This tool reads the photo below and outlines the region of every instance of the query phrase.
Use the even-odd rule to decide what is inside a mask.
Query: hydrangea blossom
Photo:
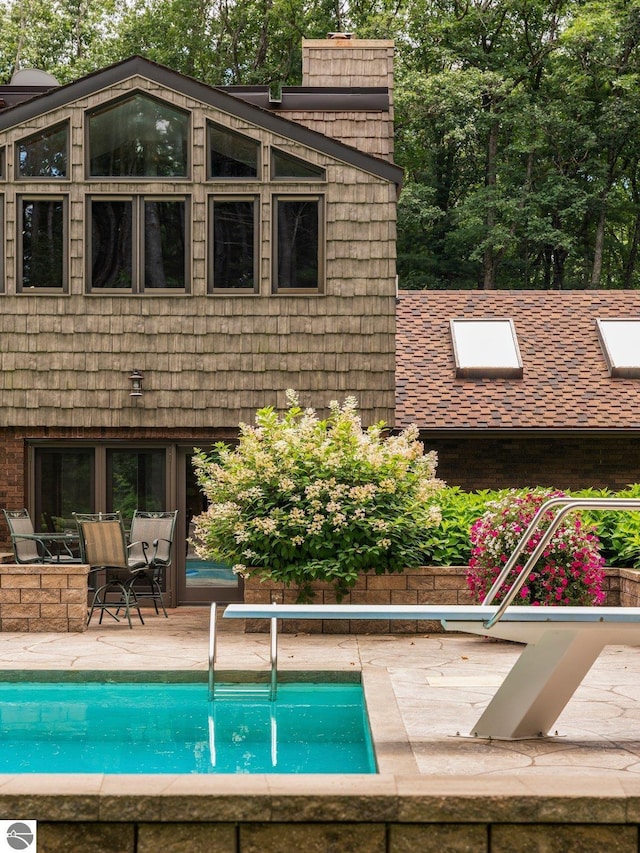
[[[600,544],[592,526],[585,523],[577,511],[566,517],[557,530],[523,586],[514,604],[529,605],[579,605],[602,604],[605,596],[602,587],[604,576]],[[482,601],[517,545],[536,512],[547,499],[564,494],[540,489],[523,493],[514,490],[500,500],[490,504],[488,510],[471,527],[471,555],[466,576],[467,584],[476,602]],[[554,516],[552,510],[545,517],[524,548],[521,559],[495,598],[499,602],[519,573]]]
[[[213,454],[195,453],[194,462],[200,486],[209,501],[209,508],[196,519],[194,543],[201,557],[230,562],[238,574],[258,576],[299,586],[302,598],[309,598],[309,584],[319,579],[333,584],[338,598],[348,592],[362,571],[397,572],[423,561],[429,529],[439,523],[439,514],[431,499],[444,484],[435,477],[437,459],[435,453],[425,453],[414,426],[396,435],[388,435],[382,423],[363,430],[355,399],[349,396],[342,405],[331,401],[329,416],[321,421],[313,409],[300,409],[295,392],[287,392],[289,409],[281,416],[270,407],[258,411],[254,426],[241,425],[238,446],[217,445]]]

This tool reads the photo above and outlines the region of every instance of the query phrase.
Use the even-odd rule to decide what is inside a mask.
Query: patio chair
[[[80,562],[81,557],[72,552],[70,545],[75,539],[72,535],[61,533],[36,533],[27,508],[18,510],[2,509],[9,528],[16,563],[24,564],[35,563],[63,563]]]
[[[131,611],[136,610],[142,624],[144,624],[137,596],[132,584],[139,569],[149,567],[146,562],[140,567],[138,559],[132,567],[129,560],[130,552],[126,539],[121,513],[74,513],[78,528],[83,559],[90,567],[90,574],[105,573],[102,584],[98,581],[89,611],[88,624],[96,610],[100,611],[99,625],[105,613],[120,622],[119,617],[120,610],[124,609],[128,624],[132,629]]]
[[[162,511],[150,512],[136,510],[133,515],[130,534],[129,566],[138,569],[132,581],[138,599],[149,598],[153,601],[156,613],[159,614],[158,602],[167,618],[162,590],[167,570],[171,566],[173,540],[177,515],[177,511]]]

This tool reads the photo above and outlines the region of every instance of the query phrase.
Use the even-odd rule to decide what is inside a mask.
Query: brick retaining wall
[[[405,570],[402,574],[383,575],[367,574],[361,576],[353,589],[342,601],[346,604],[468,604],[473,601],[465,580],[466,567],[418,567]],[[285,633],[321,633],[332,634],[442,633],[443,629],[439,621],[427,620],[395,620],[391,623],[383,620],[293,620],[282,620],[280,628]],[[630,569],[608,568],[605,580],[606,604],[612,606],[640,606],[640,572]],[[297,587],[286,588],[284,584],[247,578],[244,583],[244,602],[249,604],[280,603],[296,603]],[[316,596],[313,603],[332,604],[337,601],[331,585],[317,582],[313,586]],[[245,628],[246,632],[261,632],[268,629],[267,620],[246,620]]]
[[[0,564],[0,631],[13,632],[84,632],[87,627],[87,580],[89,565],[73,564]]]

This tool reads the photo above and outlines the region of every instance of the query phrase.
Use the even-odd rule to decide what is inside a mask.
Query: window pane
[[[22,269],[21,288],[62,288],[64,284],[64,206],[63,200],[22,200]]]
[[[255,204],[254,200],[240,201],[224,201],[216,200],[213,204],[213,288],[240,288],[253,289],[255,285]]]
[[[272,149],[272,157],[271,161],[272,175],[273,179],[289,178],[312,179],[325,179],[325,170],[319,167],[287,154],[276,149]]]
[[[319,237],[319,205],[317,200],[281,200],[277,201],[277,289],[317,289],[319,282],[319,264],[318,259]]]
[[[137,95],[127,100],[110,106],[89,118],[90,175],[97,177],[187,177],[188,115],[163,103],[141,95]]]
[[[92,260],[91,277],[91,289],[110,288],[132,289],[132,240],[133,226],[132,219],[133,213],[131,201],[91,201],[91,256]]]
[[[63,178],[67,176],[67,131],[66,126],[48,130],[17,143],[17,158],[20,177],[36,177]]]
[[[477,376],[498,377],[521,377],[523,373],[515,329],[510,319],[484,319],[478,320],[456,319],[450,321],[457,377]]]
[[[145,289],[154,288],[185,288],[186,280],[186,250],[185,201],[145,201],[145,278],[144,283]]]
[[[5,179],[5,150],[2,146],[0,149],[0,179]]]
[[[54,532],[62,532],[67,529],[75,529],[74,512],[94,512],[93,498],[94,488],[94,449],[81,449],[73,450],[36,448],[35,453],[36,476],[35,481],[35,511],[34,524],[37,530],[44,530]]]
[[[135,510],[150,511],[161,511],[165,509],[165,449],[153,449],[145,451],[134,450],[107,450],[107,511],[120,511],[128,527]]]
[[[597,326],[601,343],[611,376],[631,378],[640,378],[640,319],[597,319]]]
[[[209,138],[210,178],[255,178],[258,174],[258,158],[260,146],[259,142],[217,125],[209,125]]]

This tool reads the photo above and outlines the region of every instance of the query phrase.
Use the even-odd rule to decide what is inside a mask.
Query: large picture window
[[[208,123],[208,179],[215,179],[233,178],[259,179],[259,167],[260,143],[251,138],[230,130],[220,125]]]
[[[16,145],[16,166],[19,178],[68,178],[68,125],[66,124],[47,129],[20,141]]]
[[[90,240],[91,245],[89,279],[90,291],[125,290],[132,292],[155,291],[187,291],[188,285],[189,233],[187,199],[179,198],[133,196],[112,198],[93,197],[89,202]]]
[[[131,97],[108,105],[88,115],[89,177],[142,178],[183,178],[188,176],[188,154],[189,114],[143,94],[136,94]]]
[[[230,291],[253,292],[257,291],[258,247],[258,204],[256,198],[213,198],[210,202],[210,244],[211,248],[209,272],[209,291]]]
[[[18,205],[20,220],[18,262],[18,289],[22,291],[29,290],[65,290],[67,282],[67,208],[66,197],[43,197],[31,198],[23,196],[19,198]]]
[[[273,202],[274,224],[274,290],[278,292],[295,292],[320,291],[322,286],[322,201],[320,197],[291,197],[275,196]]]

